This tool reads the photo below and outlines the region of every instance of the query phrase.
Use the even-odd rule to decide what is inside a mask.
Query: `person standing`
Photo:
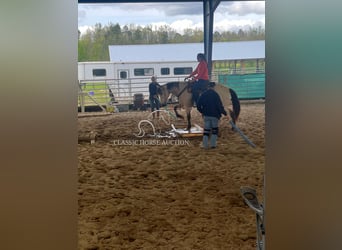
[[[160,102],[158,96],[158,87],[160,87],[159,83],[157,82],[157,78],[154,76],[151,77],[151,82],[149,85],[149,99],[150,103],[151,111],[152,112],[156,110],[158,110],[159,111],[160,107]],[[157,117],[159,117],[159,113],[160,112],[155,112],[157,113]],[[152,114],[153,118],[155,118],[155,113]]]
[[[204,54],[202,53],[198,53],[197,56],[197,60],[199,63],[194,71],[190,74],[188,78],[189,78],[193,77],[195,81],[192,88],[192,95],[193,103],[197,103],[200,93],[202,92],[208,87],[209,81],[208,67],[206,59]]]
[[[203,148],[208,149],[210,143],[210,148],[216,148],[217,144],[218,130],[219,132],[218,124],[222,114],[227,117],[227,113],[224,108],[220,97],[217,92],[213,88],[216,83],[210,83],[208,89],[202,93],[198,100],[197,107],[198,110],[202,115],[204,119],[204,127],[202,145]],[[208,140],[210,136],[210,141]]]

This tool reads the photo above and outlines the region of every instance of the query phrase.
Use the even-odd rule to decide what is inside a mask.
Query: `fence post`
[[[85,112],[84,101],[84,94],[82,88],[82,84],[80,80],[78,84],[79,88],[79,92],[77,93],[79,93],[81,112],[83,113]]]

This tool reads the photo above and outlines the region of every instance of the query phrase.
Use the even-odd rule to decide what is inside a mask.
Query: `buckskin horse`
[[[176,110],[179,108],[184,108],[186,112],[187,118],[187,130],[190,131],[191,126],[191,112],[193,105],[191,89],[191,84],[187,81],[178,81],[174,82],[169,82],[163,85],[158,88],[158,93],[160,97],[162,107],[166,105],[170,94],[175,95],[178,99],[178,104],[174,106],[174,111],[177,117],[184,119],[184,117]],[[228,112],[234,125],[240,113],[240,103],[237,95],[235,91],[221,84],[216,84],[213,81],[209,84],[215,84],[214,90],[218,93],[221,99],[223,105]],[[232,109],[227,107],[232,106]]]

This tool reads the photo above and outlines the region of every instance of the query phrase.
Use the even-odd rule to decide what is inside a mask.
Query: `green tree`
[[[108,45],[125,44],[151,44],[180,43],[203,42],[203,31],[200,29],[191,29],[187,28],[183,30],[183,34],[177,32],[169,26],[165,25],[158,28],[154,28],[150,25],[143,27],[132,24],[121,27],[117,22],[116,24],[110,23],[104,27],[100,23],[96,23],[92,28],[87,30],[83,35],[78,31],[79,36],[78,45],[78,61],[109,61]],[[251,40],[260,40],[265,39],[265,30],[260,27],[256,28],[250,28],[249,30],[227,31],[221,32],[215,31],[213,35],[213,40],[216,42]]]

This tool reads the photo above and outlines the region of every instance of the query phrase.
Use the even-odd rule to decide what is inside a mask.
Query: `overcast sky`
[[[121,27],[125,25],[134,24],[142,26],[149,25],[156,27],[163,25],[169,25],[174,29],[181,33],[186,28],[203,28],[203,11],[201,2],[189,3],[177,3],[171,2],[169,3],[126,3],[104,4],[78,4],[78,26],[80,31],[83,32],[90,27],[94,26],[96,23],[100,23],[104,26],[110,23],[114,24],[119,23]],[[244,29],[250,27],[265,27],[265,1],[238,2],[222,1],[217,8],[214,15],[214,30],[217,31]]]

